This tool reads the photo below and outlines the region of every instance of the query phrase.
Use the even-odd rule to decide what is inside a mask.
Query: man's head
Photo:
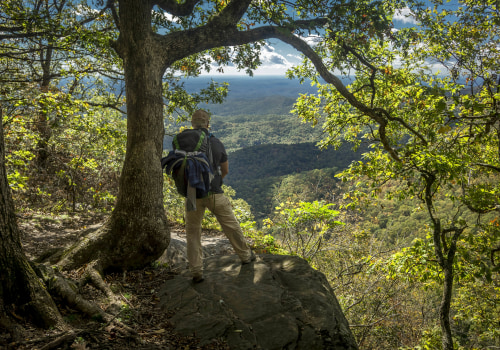
[[[202,128],[208,128],[210,118],[209,114],[205,111],[200,109],[200,110],[195,111],[192,116],[191,123],[193,128],[197,129]]]

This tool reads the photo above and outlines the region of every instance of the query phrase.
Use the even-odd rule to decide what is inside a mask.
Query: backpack
[[[172,143],[174,149],[165,157],[161,159],[161,164],[167,174],[173,178],[176,186],[177,192],[183,196],[191,199],[191,202],[195,202],[194,198],[203,198],[209,195],[210,189],[210,184],[213,178],[213,164],[211,152],[210,139],[210,135],[200,129],[189,129],[175,135]]]

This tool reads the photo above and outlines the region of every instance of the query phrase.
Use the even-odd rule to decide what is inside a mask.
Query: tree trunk
[[[453,342],[451,326],[450,321],[450,307],[452,295],[453,283],[453,259],[450,261],[447,260],[445,266],[443,267],[444,273],[444,281],[442,298],[439,311],[441,328],[443,333],[442,337],[443,350],[453,350]]]
[[[7,179],[5,165],[5,149],[2,126],[0,130],[0,272],[0,299],[3,303],[7,312],[20,313],[30,318],[35,323],[42,326],[57,326],[62,325],[62,319],[52,299],[28,262],[21,245],[19,229],[17,223],[14,207]],[[0,108],[0,118],[2,113]]]
[[[51,134],[49,123],[47,108],[41,108],[37,117],[35,124],[35,130],[38,134],[38,139],[36,147],[36,163],[39,169],[45,169],[47,165],[47,160],[49,156],[49,150],[48,150]],[[49,92],[51,80],[51,70],[53,47],[50,43],[44,51],[43,49],[40,57],[41,59],[42,77],[40,85],[40,89],[41,93],[45,93]]]
[[[442,299],[440,307],[440,322],[443,335],[442,342],[443,346],[443,350],[452,350],[454,349],[452,332],[450,318],[450,313],[454,279],[454,260],[457,250],[457,242],[462,233],[465,228],[455,228],[447,230],[454,233],[449,244],[446,254],[446,258],[442,260],[441,266],[444,272],[444,281]],[[440,254],[439,257],[444,257],[444,254]]]
[[[170,242],[170,233],[163,203],[163,176],[160,163],[163,150],[164,124],[163,111],[162,76],[165,70],[163,63],[155,53],[157,46],[152,36],[151,26],[151,10],[149,2],[130,0],[126,0],[129,4],[120,7],[120,21],[129,23],[121,26],[118,51],[122,57],[124,64],[127,106],[127,140],[126,155],[119,185],[119,192],[115,209],[112,215],[112,232],[121,240],[129,240],[122,244],[132,251],[139,254],[138,258],[147,263],[160,257]]]
[[[148,1],[120,0],[120,35],[114,47],[123,60],[125,76],[127,109],[127,140],[126,155],[119,183],[119,191],[115,208],[109,220],[101,230],[89,236],[66,254],[59,265],[66,269],[72,269],[92,261],[97,261],[97,269],[104,270],[111,268],[126,269],[143,267],[160,257],[170,242],[170,234],[168,222],[163,205],[163,177],[160,162],[163,149],[163,138],[164,134],[163,117],[162,78],[165,67],[156,51],[158,47],[150,27],[151,19],[151,6]]]

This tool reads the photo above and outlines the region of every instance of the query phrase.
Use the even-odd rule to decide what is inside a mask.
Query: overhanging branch
[[[485,163],[474,163],[471,165],[474,165],[491,169],[492,170],[496,170],[494,171],[500,172],[500,167]]]
[[[396,161],[401,161],[396,151],[391,147],[387,138],[386,131],[388,112],[380,108],[370,108],[358,100],[344,85],[341,80],[331,73],[324,64],[320,56],[304,41],[291,33],[282,31],[277,31],[275,37],[289,44],[302,53],[311,61],[320,75],[327,83],[332,84],[343,97],[354,107],[371,118],[372,119],[379,124],[379,132],[381,142],[384,148]]]
[[[153,2],[163,10],[175,16],[186,16],[190,15],[193,11],[196,4],[200,2],[200,0],[187,0],[181,3],[176,0],[157,0]]]
[[[219,15],[214,17],[211,22],[215,23],[219,26],[235,26],[241,19],[245,14],[248,8],[252,1],[253,0],[233,0],[223,9]]]

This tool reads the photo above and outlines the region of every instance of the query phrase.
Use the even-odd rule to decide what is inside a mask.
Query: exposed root
[[[109,305],[106,311],[111,314],[115,315],[119,312],[124,301],[126,302],[126,300],[123,300],[113,292],[107,283],[106,283],[101,275],[99,267],[98,262],[93,262],[85,267],[80,284],[80,288],[89,283],[97,289],[101,291],[106,297],[108,301]]]
[[[96,305],[82,298],[78,291],[78,287],[72,282],[68,280],[61,275],[57,273],[51,268],[45,265],[39,265],[38,268],[42,274],[42,278],[47,286],[50,293],[60,297],[70,306],[93,318],[100,319],[107,321],[112,317],[109,316]]]
[[[52,268],[45,265],[38,265],[37,267],[42,278],[47,286],[50,293],[59,297],[69,306],[85,314],[94,319],[102,321],[106,323],[105,327],[112,329],[126,335],[136,335],[137,332],[119,321],[117,317],[120,313],[113,314],[103,311],[99,306],[83,298],[80,294],[77,285],[63,276]],[[105,283],[99,273],[94,269],[91,266],[86,273],[90,278],[91,281],[95,281],[99,285],[98,289],[104,289],[106,295],[112,302],[118,299],[107,285],[104,288]]]
[[[60,348],[62,347],[62,345],[68,344],[72,344],[78,335],[79,334],[72,331],[69,331],[60,336],[56,339],[47,344],[40,348],[40,350],[48,350]]]
[[[86,266],[83,278],[88,281],[95,287],[99,290],[104,293],[108,300],[112,302],[115,296],[110,287],[106,284],[101,275],[98,271],[93,264]]]

